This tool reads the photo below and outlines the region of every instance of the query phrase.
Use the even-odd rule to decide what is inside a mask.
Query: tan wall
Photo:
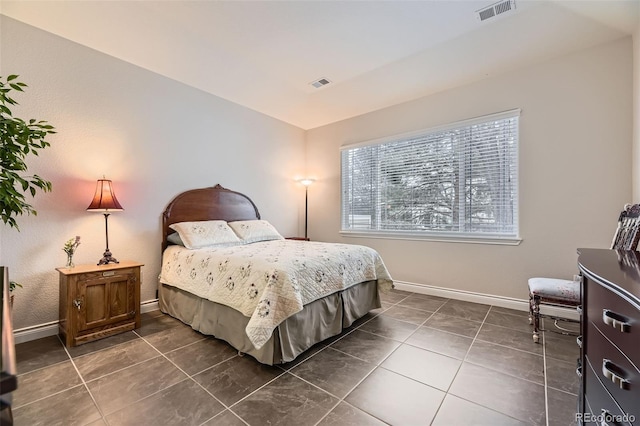
[[[570,277],[576,272],[576,247],[608,247],[620,209],[632,194],[632,41],[630,37],[539,65],[498,76],[473,84],[312,130],[307,132],[307,158],[309,174],[319,179],[309,190],[309,234],[312,239],[370,245],[380,252],[395,280],[487,294],[524,299],[526,295],[526,279],[532,275]],[[520,132],[520,220],[523,242],[518,246],[511,246],[341,237],[340,232],[340,146],[439,125],[521,107]]]
[[[109,220],[109,244],[115,258],[144,262],[141,300],[154,299],[160,267],[161,215],[170,199],[184,190],[218,184],[246,193],[255,201],[265,219],[269,220],[284,234],[297,235],[302,226],[300,222],[304,193],[292,178],[304,172],[304,131],[266,116],[8,18],[1,17],[1,75],[18,74],[31,87],[17,99],[22,105],[13,111],[17,116],[47,120],[57,128],[58,134],[51,137],[52,146],[30,161],[30,170],[53,182],[53,193],[38,195],[33,204],[39,213],[37,217],[19,217],[20,232],[0,226],[0,263],[9,267],[11,278],[25,285],[15,293],[14,326],[18,329],[56,321],[58,317],[58,276],[54,269],[65,264],[64,242],[78,234],[83,239],[75,258],[77,264],[98,262],[105,248],[103,215],[84,211],[92,198],[96,182],[104,174],[113,181],[117,196],[126,211],[112,214]]]

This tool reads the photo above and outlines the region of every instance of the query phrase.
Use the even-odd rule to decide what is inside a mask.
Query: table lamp
[[[86,211],[94,211],[103,212],[105,219],[105,226],[106,248],[103,257],[99,261],[98,265],[105,265],[111,263],[120,263],[112,255],[109,249],[108,230],[108,217],[112,211],[122,211],[124,210],[118,201],[114,193],[112,185],[112,181],[103,178],[98,180],[94,197]]]

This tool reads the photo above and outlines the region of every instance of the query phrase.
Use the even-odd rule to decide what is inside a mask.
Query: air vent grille
[[[477,17],[480,21],[484,21],[504,13],[511,11],[515,9],[515,0],[505,0],[493,4],[482,9],[476,11]]]
[[[331,81],[325,78],[320,78],[322,79],[319,79],[310,83],[313,87],[318,88],[322,87],[331,83]]]
[[[492,17],[495,16],[494,8],[492,7],[490,7],[490,8],[479,11],[479,17],[481,21],[483,21]]]

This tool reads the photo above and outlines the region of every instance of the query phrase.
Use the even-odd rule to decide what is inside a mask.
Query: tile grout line
[[[453,377],[449,386],[445,392],[445,397],[439,407],[434,416],[431,423],[436,419],[442,405],[446,396],[450,395],[454,397],[459,398],[470,403],[484,408],[491,411],[502,415],[518,421],[522,421],[516,418],[511,415],[486,406],[451,393],[450,392],[451,387],[464,363],[467,362],[473,365],[477,365],[466,360],[471,349],[476,341],[482,327],[485,323],[487,318],[493,307],[493,305],[489,305],[490,307],[487,311],[484,318],[469,347],[466,353],[464,358],[461,360],[460,365],[457,370]],[[479,339],[478,341],[484,342],[483,340]]]
[[[543,353],[543,366],[544,388],[545,410],[545,422],[546,426],[549,426],[549,414],[548,391],[547,373],[546,352],[546,332],[543,331],[542,335],[543,339],[542,351]]]
[[[403,341],[380,361],[374,364],[370,361],[361,358],[332,347],[332,345],[346,335],[328,345],[325,349],[330,347],[334,350],[357,359],[374,365],[374,367],[346,393],[345,397],[339,398],[327,391],[290,372],[294,376],[322,390],[339,399],[339,401],[315,424],[316,426],[330,414],[342,402],[358,410],[363,412],[372,417],[386,424],[389,424],[373,414],[351,404],[343,398],[348,396],[361,384],[379,368],[407,378],[421,384],[425,384],[414,379],[386,369],[381,365],[390,357],[421,327],[436,313],[432,311],[429,316],[410,333]],[[349,334],[376,318],[383,315],[384,312],[394,306],[403,307],[397,304],[407,299],[408,295],[402,299],[376,315],[372,318],[364,322],[352,330]],[[358,330],[367,333],[399,342],[398,341],[394,339],[364,330]],[[392,317],[388,317],[403,322],[407,322]],[[430,312],[426,311],[419,310],[423,312]],[[415,325],[415,323],[409,323]]]
[[[400,344],[378,363],[374,363],[332,347],[331,346],[336,342],[340,340],[374,319],[382,315],[389,307],[358,326],[345,335],[333,342],[329,345],[322,349],[330,348],[336,351],[359,360],[373,365],[373,368],[348,391],[347,392],[344,397],[340,398],[336,395],[334,395],[328,391],[319,387],[290,371],[289,373],[301,380],[312,385],[338,399],[338,402],[315,423],[316,426],[322,422],[327,417],[331,414],[340,403],[344,403],[380,421],[385,424],[390,424],[368,412],[351,404],[344,399],[348,396],[370,376],[379,368],[386,370],[381,364],[391,356],[405,342],[400,342]],[[365,330],[358,330],[360,331],[389,339],[388,337],[378,335],[380,334],[371,333]],[[398,306],[396,305],[406,298],[405,298],[397,302],[393,306]],[[299,364],[306,362],[311,356]],[[414,330],[407,339],[416,331]],[[424,324],[427,320],[425,319],[422,323]],[[418,325],[417,330],[422,325]],[[430,314],[427,319],[431,317]],[[317,354],[313,354],[314,357]]]
[[[445,394],[436,411],[430,423],[431,424],[434,422],[438,415],[447,396],[450,395],[450,391],[453,384],[470,352],[471,348],[475,342],[478,335],[481,329],[484,324],[489,313],[491,309],[491,305],[485,314],[482,322],[475,335],[465,354],[458,367],[445,392]]]
[[[68,350],[66,346],[59,335],[57,335],[58,339],[62,345],[65,352],[69,358],[73,367],[78,375],[89,395],[99,413],[102,420],[108,425],[109,424],[103,411],[97,402],[94,396],[90,390],[84,378],[80,372]]]
[[[345,396],[347,396],[379,367],[382,362],[395,351],[395,349],[383,359],[380,364],[375,364],[353,355],[332,347],[333,344],[352,334],[361,327],[379,316],[389,308],[387,308],[352,329],[339,338],[333,341],[328,345],[319,350],[299,363],[283,371],[290,374],[300,380],[324,392],[338,400],[335,405],[322,416],[315,425],[319,424],[323,420],[342,402],[353,406],[344,400],[344,397],[341,398],[295,374],[292,370],[315,356],[319,353],[324,351],[328,348],[344,354],[358,360],[369,363],[374,365],[370,372],[365,375],[362,379],[347,392]],[[381,421],[381,420],[369,413],[359,408],[353,407]],[[250,395],[250,394],[237,402],[238,403]],[[280,375],[272,380],[272,381],[282,376]],[[263,387],[253,391],[256,392]],[[264,388],[268,383],[263,386]],[[387,424],[384,420],[383,423]],[[396,306],[394,304],[390,306]]]
[[[401,374],[400,375],[409,379],[425,385],[444,393],[444,396],[437,409],[431,421],[431,423],[435,420],[445,399],[448,394],[449,396],[449,390],[467,357],[469,352],[488,316],[492,306],[489,304],[489,308],[485,314],[483,319],[481,322],[477,321],[480,325],[470,345],[465,354],[464,358],[460,361],[460,365],[456,371],[450,384],[446,391],[439,389],[421,382],[411,377],[408,377]],[[447,299],[434,311],[419,325],[418,325],[414,331],[410,333],[408,337],[402,341],[400,345],[396,348],[389,354],[364,378],[352,389],[351,389],[349,393],[351,392],[358,386],[378,368],[384,369],[387,371],[391,371],[382,367],[382,363],[401,347],[402,344],[406,344],[410,346],[414,346],[405,342],[416,333],[421,327],[425,327],[433,329],[439,331],[445,332],[453,335],[460,336],[460,335],[435,328],[429,327],[425,325],[434,315],[440,311],[442,307],[446,305],[451,299]],[[410,296],[407,296],[401,300],[400,300],[391,306],[406,307],[399,304]],[[492,409],[476,403],[475,404],[503,415],[507,415],[506,414]],[[449,357],[449,358],[456,359],[448,355],[442,354],[422,348],[419,348],[427,351]],[[379,335],[375,333],[369,332],[370,334]],[[382,315],[384,311],[380,313],[377,315]],[[370,321],[370,320],[362,324],[363,325]],[[360,331],[367,332],[366,330],[362,330]],[[441,315],[449,316],[445,314],[441,314]],[[467,338],[469,336],[461,336]],[[372,414],[367,412],[370,416]],[[428,311],[422,311],[425,312],[430,312]],[[329,413],[324,416],[326,417]],[[355,357],[359,359],[361,358]],[[454,396],[456,395],[450,394]],[[514,417],[508,416],[512,418]],[[392,372],[398,374],[398,373]]]
[[[486,341],[478,338],[479,335],[482,328],[485,324],[494,325],[497,325],[495,324],[485,322],[493,308],[493,305],[488,305],[490,306],[485,315],[478,330],[472,340],[472,342],[464,357],[461,361],[461,364],[456,373],[449,387],[446,391],[447,395],[451,395],[492,411],[519,421],[522,421],[510,415],[486,406],[473,401],[470,401],[466,399],[450,393],[449,391],[459,372],[465,362],[469,364],[476,365],[483,368],[493,369],[468,361],[468,356],[472,348],[476,341],[483,342],[527,353],[531,353],[538,356],[538,354],[504,345]],[[539,383],[506,373],[500,372],[507,375],[513,377],[539,385]],[[501,327],[505,329],[509,327]]]
[[[329,416],[340,403],[344,403],[388,425],[388,423],[368,412],[352,405],[343,398],[348,396],[378,368],[382,368],[381,364],[393,354],[402,344],[402,342],[384,358],[378,363],[374,363],[332,347],[333,344],[356,331],[364,325],[376,318],[382,316],[385,311],[395,306],[409,296],[405,296],[404,298],[360,324],[352,330],[345,334],[303,361],[287,370],[291,374],[295,377],[313,386],[338,399],[337,403],[320,418],[315,424],[316,426]],[[373,365],[372,369],[350,389],[346,393],[344,397],[339,397],[295,374],[291,370],[300,365],[327,348],[329,348],[353,358]],[[374,333],[368,333],[385,338],[385,336],[381,336]],[[366,330],[358,330],[360,331],[367,332]],[[423,323],[427,321],[425,319]]]
[[[159,358],[159,356],[155,356],[150,358],[134,363],[125,367],[120,368],[116,370],[90,380],[87,382],[93,382],[112,375],[123,371],[149,361]],[[109,425],[110,423],[106,417],[119,411],[148,397],[156,394],[164,389],[158,391],[143,398],[138,399],[133,402],[122,407],[110,413],[105,414],[103,413],[103,420]],[[140,339],[157,351],[157,349],[133,330],[132,330]],[[134,340],[128,342],[120,343],[109,348],[104,349],[109,349],[120,346],[127,343],[134,342],[136,341]],[[103,411],[99,406],[93,397],[90,391],[89,391],[97,406],[102,414]],[[84,378],[77,368],[76,369],[84,383],[86,383]],[[103,351],[104,350],[99,350],[83,356]]]
[[[59,394],[79,386],[84,385],[100,413],[101,417],[104,417],[103,413],[89,389],[87,385],[87,381],[83,376],[80,372],[74,360],[65,344],[59,334],[55,335],[56,339],[61,345],[68,359],[38,368],[18,375],[21,376],[34,373],[65,363],[69,361],[78,375],[82,383],[51,393],[25,404],[14,407],[17,409]],[[132,341],[128,341],[119,343],[110,347],[104,348],[85,354],[79,356],[76,358],[80,358],[125,344]],[[88,381],[90,382],[104,376],[99,377]],[[117,371],[123,370],[121,369]]]
[[[142,341],[148,345],[160,355],[158,356],[154,356],[148,359],[140,361],[130,365],[108,373],[89,381],[90,382],[106,377],[151,360],[162,357],[172,364],[180,371],[199,386],[202,387],[198,382],[193,379],[191,375],[188,374],[168,358],[146,339],[134,330],[131,331]],[[124,409],[129,406],[148,398],[174,386],[175,384],[159,390],[134,401],[108,414],[113,414]],[[101,414],[104,421],[109,424],[105,414],[102,411],[89,390],[84,378],[74,363],[74,368],[75,368]],[[125,342],[87,354],[82,355],[81,357],[104,351],[116,347],[123,345],[127,343],[135,342],[135,340]],[[209,394],[226,409],[229,408],[217,398],[205,389],[202,389]],[[202,339],[183,346],[186,347],[205,339]],[[69,356],[69,354],[65,346],[65,350]],[[214,366],[208,367],[210,368],[215,367]],[[174,350],[180,349],[179,347]],[[209,421],[210,419],[205,420]]]
[[[241,418],[234,412],[230,410],[230,406],[228,406],[210,392],[201,384],[192,377],[194,376],[189,374],[180,367],[146,339],[142,336],[136,333],[140,338],[142,340],[154,349],[162,357],[169,362],[181,372],[187,376],[187,378],[193,382],[202,389],[224,407],[223,410],[210,418],[205,420],[202,424],[204,424],[213,418],[214,418],[226,410],[228,410],[246,424],[249,424]],[[137,400],[131,404],[126,405],[128,406],[148,398],[174,386],[184,380],[181,380],[180,382],[155,392],[142,398]],[[212,368],[239,355],[235,355],[231,357],[221,361],[203,370],[196,373],[196,375]],[[199,340],[170,351],[168,353],[199,342],[202,340]],[[123,407],[115,412],[122,410],[126,407]]]

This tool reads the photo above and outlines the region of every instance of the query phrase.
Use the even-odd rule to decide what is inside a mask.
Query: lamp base
[[[98,266],[102,265],[106,265],[110,263],[119,263],[119,261],[113,257],[111,252],[110,252],[108,248],[104,253],[102,259],[98,262]]]

